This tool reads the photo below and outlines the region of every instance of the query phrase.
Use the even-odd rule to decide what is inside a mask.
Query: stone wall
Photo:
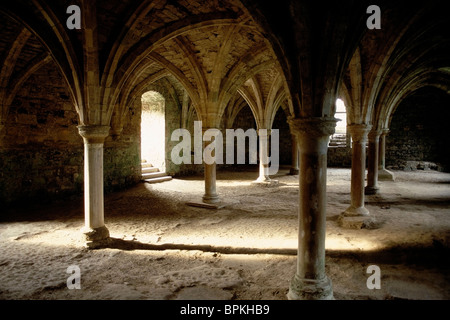
[[[83,141],[77,130],[78,117],[75,109],[69,98],[69,93],[62,78],[52,64],[47,64],[28,79],[24,85],[18,92],[10,108],[0,145],[0,202],[6,203],[28,199],[32,201],[46,201],[56,198],[79,194],[82,192],[83,180]]]
[[[137,183],[141,180],[140,134],[140,123],[141,119],[140,108],[140,103],[130,106],[124,122],[124,127],[119,139],[113,140],[110,135],[106,140],[104,150],[104,187],[106,192],[121,190]]]
[[[78,132],[78,115],[69,97],[69,93],[63,79],[53,64],[49,63],[32,75],[18,92],[10,108],[3,134],[0,138],[0,204],[3,205],[27,199],[27,203],[44,202],[70,197],[82,197],[84,176],[83,171],[84,154],[83,141]],[[136,131],[139,118],[133,109],[126,121],[123,134],[119,140],[113,141],[109,137],[105,143],[105,153],[104,170],[106,191],[116,190],[136,183],[140,179],[139,156],[139,136]]]
[[[386,166],[391,169],[402,170],[414,170],[435,169],[443,171],[450,171],[450,136],[446,131],[450,117],[450,96],[435,88],[424,88],[417,91],[403,101],[394,113],[390,127],[390,132],[387,137],[386,148]]]
[[[327,157],[327,161],[328,167],[347,168],[351,168],[352,153],[350,136],[347,133],[347,143],[345,147],[344,146],[334,147],[329,147],[328,150]]]

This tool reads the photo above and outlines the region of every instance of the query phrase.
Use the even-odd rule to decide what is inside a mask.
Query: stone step
[[[146,173],[150,173],[159,172],[159,169],[154,167],[143,167],[142,170],[142,174]]]
[[[142,168],[149,168],[154,166],[150,163],[142,162],[141,165]]]
[[[148,179],[157,178],[166,176],[168,175],[164,172],[154,172],[150,173],[144,173],[142,174],[142,178],[143,180]]]
[[[161,182],[168,181],[172,180],[172,177],[170,176],[164,176],[155,178],[147,179],[142,180],[147,183],[157,183]]]

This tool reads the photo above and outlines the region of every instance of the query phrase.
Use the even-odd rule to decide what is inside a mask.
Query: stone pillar
[[[84,192],[85,214],[85,225],[82,231],[89,247],[97,242],[109,239],[109,232],[104,223],[104,200],[103,177],[103,150],[105,138],[108,137],[110,126],[78,126],[79,134],[83,137],[84,143]]]
[[[385,159],[386,141],[386,137],[389,132],[389,129],[383,129],[381,133],[379,145],[379,157],[378,176],[378,180],[381,181],[394,181],[395,179],[395,175],[391,172],[385,169]]]
[[[296,135],[300,152],[299,167],[299,230],[298,245],[297,268],[296,273],[290,284],[289,292],[286,296],[292,300],[302,300],[333,299],[333,294],[331,280],[325,275],[325,248],[326,214],[326,191],[327,169],[327,150],[330,135],[334,133],[337,119],[331,118],[309,118],[307,119],[293,119],[289,121],[291,132]]]
[[[298,145],[297,140],[295,135],[292,135],[292,165],[290,169],[290,175],[297,175],[299,174],[299,170],[298,157],[299,157],[298,150]]]
[[[216,187],[216,164],[215,162],[212,164],[208,164],[204,163],[204,169],[205,189],[205,193],[203,196],[203,202],[210,204],[217,203],[220,201],[218,194],[217,196]]]
[[[270,186],[278,184],[278,180],[274,180],[270,179],[269,172],[269,153],[268,149],[269,145],[269,140],[271,132],[269,129],[258,129],[259,143],[259,176],[256,180],[251,183],[254,184],[258,184],[266,186]]]
[[[260,130],[262,129],[258,130],[259,142],[259,158],[260,162],[259,167],[259,176],[257,180],[255,181],[260,182],[264,182],[269,181],[271,180],[268,173],[269,164],[268,161],[268,141],[270,134],[271,133],[267,130]]]
[[[219,197],[216,191],[216,161],[210,164],[206,163],[203,159],[204,167],[205,191],[202,199],[204,203],[210,204],[214,204],[220,201]],[[208,145],[214,143],[214,140],[208,143],[203,141],[203,152]],[[203,133],[202,138],[204,134],[209,128],[202,127],[202,131]],[[216,149],[214,149],[214,154],[210,155],[215,156]],[[215,145],[217,147],[223,147]]]
[[[367,185],[365,189],[365,194],[370,195],[377,194],[379,190],[378,183],[379,148],[379,141],[381,130],[372,130],[368,136],[369,140],[368,155],[368,166]]]
[[[352,138],[352,157],[351,180],[351,206],[342,214],[345,216],[366,216],[370,214],[364,206],[364,190],[365,174],[366,152],[366,145],[369,132],[371,128],[371,125],[359,124],[347,126]]]

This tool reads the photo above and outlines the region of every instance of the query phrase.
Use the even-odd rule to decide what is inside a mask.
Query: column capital
[[[347,128],[351,136],[353,141],[359,142],[363,142],[367,141],[367,138],[369,133],[372,128],[372,125],[360,124],[353,124],[348,126],[347,127]]]
[[[371,130],[368,135],[369,141],[375,141],[373,142],[377,141],[382,133],[382,130],[380,129],[373,129],[375,130]]]
[[[313,117],[309,118],[294,118],[287,120],[290,127],[291,134],[298,136],[299,135],[305,135],[317,137],[329,136],[335,133],[336,122],[340,120],[333,117]]]
[[[109,135],[110,128],[109,126],[93,125],[79,125],[81,126],[77,126],[79,133],[83,138],[86,144],[87,143],[104,143],[105,138]]]
[[[381,128],[381,135],[384,136],[388,135],[388,134],[390,131],[391,130],[387,128],[383,128],[382,130]]]

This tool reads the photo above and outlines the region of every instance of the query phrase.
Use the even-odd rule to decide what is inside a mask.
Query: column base
[[[307,279],[303,279],[296,275],[295,275],[290,284],[289,291],[286,297],[290,300],[334,300],[331,280],[327,277],[319,280]]]
[[[377,186],[366,186],[365,189],[365,195],[375,195],[379,193],[379,187]]]
[[[259,179],[259,178],[256,180],[251,182],[251,184],[257,186],[270,187],[278,185],[279,181],[278,180],[264,179]]]
[[[95,248],[103,246],[108,243],[108,242],[110,238],[109,230],[105,227],[107,226],[103,226],[98,228],[93,228],[83,227],[81,230],[85,244],[88,248]]]
[[[364,216],[369,216],[369,212],[368,209],[363,206],[361,207],[350,206],[350,207],[345,210],[342,214],[342,215],[347,217]]]
[[[351,206],[345,210],[338,218],[337,222],[340,227],[350,229],[375,229],[376,221],[373,217],[369,216],[369,211],[364,207],[357,207]]]
[[[220,199],[218,195],[205,195],[202,197],[202,201],[207,204],[212,204],[219,203],[220,201]]]
[[[392,172],[385,169],[379,169],[378,174],[378,180],[381,181],[395,181],[395,176]]]
[[[291,168],[289,174],[290,175],[298,175],[299,173],[299,169]]]
[[[221,209],[227,206],[236,203],[231,201],[223,202],[225,201],[221,201],[214,203],[207,203],[199,199],[198,200],[194,200],[192,201],[186,202],[186,205],[194,207],[204,208],[207,209],[216,210]]]
[[[378,228],[378,224],[375,218],[367,216],[346,216],[342,214],[338,217],[337,221],[338,225],[342,228],[349,229],[374,229]]]

